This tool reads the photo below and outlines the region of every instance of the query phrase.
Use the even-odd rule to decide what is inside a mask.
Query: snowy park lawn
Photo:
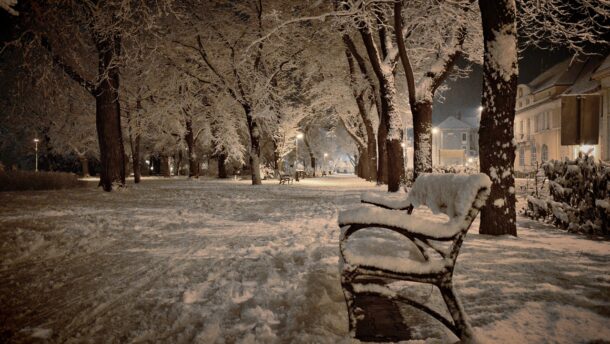
[[[339,280],[337,211],[359,203],[360,192],[384,190],[350,176],[334,176],[316,179],[306,179],[292,185],[277,185],[277,180],[254,188],[248,181],[219,180],[151,179],[118,192],[106,193],[93,187],[74,190],[0,193],[0,342],[27,342],[36,341],[67,342],[268,343],[348,343],[346,312]],[[473,225],[459,256],[454,282],[478,337],[485,343],[576,343],[610,339],[610,241],[592,241],[519,217],[519,238],[478,235],[478,219]]]

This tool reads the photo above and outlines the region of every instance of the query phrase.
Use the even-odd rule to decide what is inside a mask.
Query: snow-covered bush
[[[0,191],[11,191],[34,190],[43,190],[60,189],[75,188],[84,186],[85,182],[79,181],[77,175],[72,173],[58,172],[44,172],[22,171],[0,171]]]
[[[433,170],[432,173],[445,173],[468,174],[475,174],[479,173],[478,168],[474,166],[456,165],[444,165],[442,166],[433,166]],[[401,183],[404,187],[409,188],[413,185],[413,169],[410,168],[405,171],[404,178]]]
[[[593,157],[581,154],[574,160],[553,161],[548,162],[543,165],[544,172],[549,181],[549,190],[552,199],[541,199],[530,196],[527,200],[528,205],[525,211],[526,216],[536,219],[547,219],[562,228],[575,232],[608,235],[610,222],[610,167],[602,162],[596,163]]]
[[[475,174],[479,173],[479,169],[478,168],[474,166],[458,165],[444,165],[442,166],[434,166],[433,168],[433,172],[436,173],[449,173],[470,174]]]

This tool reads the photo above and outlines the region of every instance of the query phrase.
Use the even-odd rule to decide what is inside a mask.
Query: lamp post
[[[39,139],[37,138],[34,139],[35,145],[35,172],[38,172],[38,145]]]
[[[299,181],[298,164],[298,140],[302,138],[303,138],[303,134],[299,132],[298,132],[295,139],[295,181]]]

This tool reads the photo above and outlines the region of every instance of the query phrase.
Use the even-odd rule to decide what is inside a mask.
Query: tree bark
[[[89,177],[90,175],[88,163],[88,159],[84,156],[80,156],[79,159],[81,164],[82,170],[82,176],[85,177]]]
[[[396,39],[396,43],[405,74],[407,83],[408,97],[413,119],[414,135],[414,179],[421,173],[427,173],[432,172],[432,98],[438,88],[444,81],[450,73],[459,57],[462,55],[462,49],[467,33],[465,26],[458,26],[455,30],[457,37],[456,44],[444,55],[440,53],[437,57],[438,59],[435,64],[442,62],[442,68],[435,70],[432,69],[425,73],[424,78],[429,79],[428,88],[422,91],[431,94],[430,100],[417,100],[414,74],[406,48],[406,44],[403,36],[402,13],[403,1],[396,1],[394,4],[394,31]],[[464,7],[465,11],[469,7]]]
[[[414,136],[414,162],[413,179],[415,180],[419,174],[432,172],[432,139],[431,135],[432,115],[432,103],[428,102],[417,102],[412,109]]]
[[[309,141],[306,134],[305,136],[304,134],[304,141],[306,148],[307,148],[310,159],[310,165],[313,170],[313,177],[316,177],[316,160],[309,143]]]
[[[386,131],[385,148],[387,156],[386,158],[387,178],[388,192],[397,192],[400,188],[400,184],[404,174],[404,168],[402,140],[402,124],[396,106],[396,92],[394,84],[394,79],[392,74],[384,76],[382,100],[382,108],[385,109],[383,115],[385,118],[384,126]]]
[[[137,134],[134,140],[132,131],[131,124],[128,126],[129,130],[129,138],[130,148],[132,156],[132,165],[134,176],[134,182],[139,183],[141,178],[140,163],[140,136],[141,135]]]
[[[370,113],[367,109],[364,97],[364,92],[355,91],[354,94],[359,111],[360,116],[363,122],[366,134],[367,144],[367,152],[366,159],[363,163],[366,170],[364,179],[371,181],[377,181],[377,141],[375,136],[373,124],[370,117]],[[349,36],[345,35],[343,39],[347,48],[345,53],[347,57],[349,69],[353,86],[357,87],[354,62],[355,58],[360,68],[360,72],[369,82],[369,87],[374,101],[378,109],[377,102],[379,95],[376,87],[367,74],[367,70],[364,61],[359,61],[363,58],[359,55],[355,56],[352,50],[356,52],[355,47]]]
[[[170,177],[170,168],[169,157],[166,155],[161,155],[160,158],[160,172],[162,176],[166,177]]]
[[[99,75],[104,76],[100,82],[95,92],[96,108],[96,125],[99,145],[101,166],[100,183],[104,191],[112,191],[113,186],[125,187],[125,156],[120,119],[119,88],[119,67],[112,61],[120,56],[120,39],[117,35],[109,39],[97,39],[96,44],[99,61]]]
[[[516,10],[514,0],[480,0],[479,3],[482,19],[484,43],[483,89],[482,100],[483,110],[481,116],[479,135],[480,159],[480,171],[490,176],[492,182],[491,193],[482,212],[479,233],[497,235],[517,235],[516,224],[514,176],[514,161],[515,157],[514,130],[515,105],[517,81],[517,50],[516,27]]]
[[[137,127],[137,133],[134,138],[134,119],[131,113],[127,111],[128,125],[128,129],[129,141],[132,158],[132,165],[134,176],[134,181],[136,184],[140,182],[141,177],[140,164],[140,138],[139,129]],[[138,99],[136,103],[136,108],[138,111],[138,115],[139,117],[139,112],[142,108],[140,99]],[[136,117],[135,120],[136,121],[135,126],[139,127],[139,122],[138,117]]]
[[[183,153],[181,148],[178,148],[178,156],[176,160],[175,158],[175,175],[179,176],[182,175],[181,170],[183,158]]]
[[[226,154],[224,153],[219,153],[217,157],[218,161],[218,178],[222,179],[226,179],[228,176],[227,177],[226,164]]]
[[[260,145],[260,129],[257,124],[254,120],[252,116],[252,109],[247,105],[243,105],[246,116],[251,145],[250,149],[249,160],[251,171],[252,185],[261,185],[262,183],[260,169],[260,154],[261,150]]]
[[[190,118],[187,118],[185,123],[186,125],[186,129],[185,140],[187,144],[187,149],[189,165],[189,178],[199,178],[199,165],[195,150],[195,144],[194,135],[192,127],[192,122]]]
[[[134,145],[132,149],[133,165],[134,176],[134,180],[135,184],[140,183],[141,178],[140,161],[141,157],[140,156],[140,144],[141,138],[139,134],[137,134],[134,141]]]
[[[402,149],[402,123],[397,110],[395,82],[393,72],[382,67],[382,63],[369,28],[362,28],[360,32],[370,60],[376,75],[378,79],[381,103],[380,126],[378,132],[378,150],[379,158],[378,181],[384,181],[385,174],[387,173],[388,192],[397,192],[400,188],[400,184],[404,171],[404,167]]]
[[[276,177],[280,177],[281,163],[281,157],[279,152],[278,151],[277,143],[274,139],[273,144],[273,155],[274,171],[276,175]]]

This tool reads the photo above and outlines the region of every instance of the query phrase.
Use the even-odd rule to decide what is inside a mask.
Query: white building
[[[455,165],[466,165],[474,162],[478,157],[478,118],[465,118],[463,119],[450,116],[433,129],[433,165],[440,165],[444,166]]]
[[[572,60],[571,58],[557,64],[541,74],[528,84],[520,84],[517,89],[516,112],[514,134],[517,145],[516,149],[515,170],[524,172],[531,171],[545,161],[576,157],[580,151],[590,152],[597,159],[608,160],[608,136],[607,111],[605,117],[601,109],[599,96],[605,93],[607,103],[608,62],[598,55],[581,60]],[[605,78],[606,82],[605,91],[600,86],[600,80]]]

